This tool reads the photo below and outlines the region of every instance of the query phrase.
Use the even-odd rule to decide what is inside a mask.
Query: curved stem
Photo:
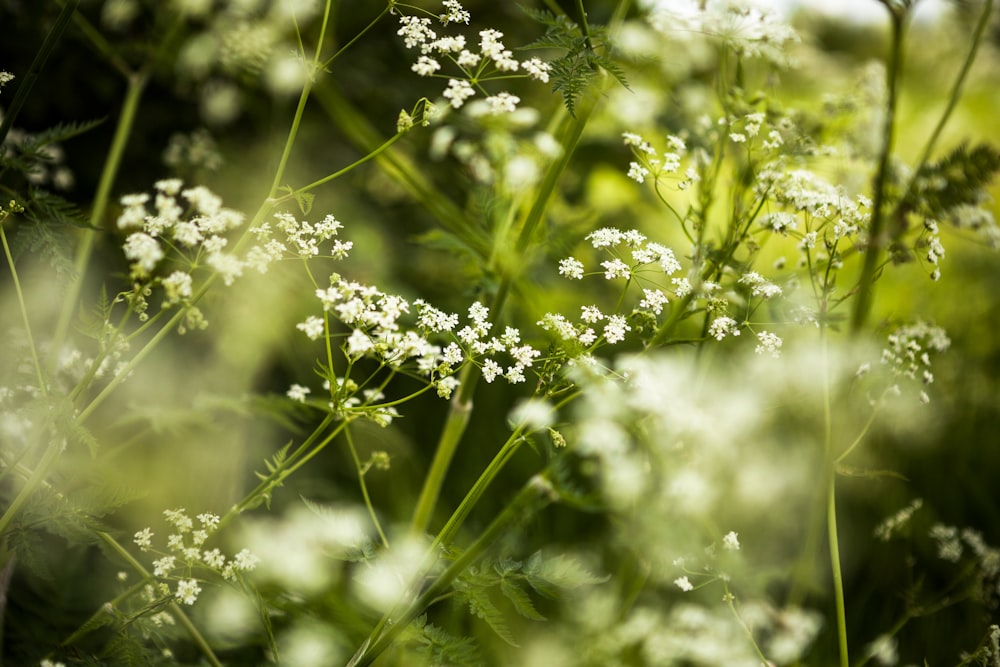
[[[0,240],[11,274],[19,306],[21,316],[32,358],[39,390],[44,398],[48,393],[48,388],[44,376],[38,354],[35,340],[31,330],[30,322],[23,292],[14,261],[6,235],[2,225],[7,216],[7,212],[0,212]]]
[[[359,483],[365,504],[374,525],[385,548],[390,548],[389,542],[379,521],[370,497],[365,480],[365,471],[363,470],[361,462],[349,428],[345,428],[344,433],[352,459],[358,474]]]

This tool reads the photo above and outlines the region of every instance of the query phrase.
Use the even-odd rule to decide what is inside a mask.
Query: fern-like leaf
[[[593,25],[589,27],[589,35],[584,34],[578,25],[565,16],[555,16],[549,12],[523,8],[529,16],[546,27],[544,35],[524,48],[533,49],[553,49],[564,51],[564,55],[552,61],[550,75],[553,91],[561,94],[568,111],[575,116],[577,100],[602,68],[624,86],[629,88],[623,70],[608,56],[611,52],[606,30],[603,26]]]
[[[473,639],[466,637],[459,638],[430,623],[424,623],[420,629],[421,633],[418,652],[424,657],[428,664],[436,666],[461,667],[465,666],[472,667],[483,664],[481,655]]]
[[[971,148],[963,144],[938,161],[927,165],[921,169],[917,178],[917,191],[912,196],[913,200],[908,203],[929,218],[940,220],[946,218],[950,210],[963,205],[979,203],[983,200],[986,188],[1000,169],[1000,150],[988,144],[981,144]]]

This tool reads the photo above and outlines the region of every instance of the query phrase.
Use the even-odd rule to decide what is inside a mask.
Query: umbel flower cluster
[[[166,510],[162,513],[174,532],[168,535],[166,543],[166,552],[156,551],[153,544],[154,532],[148,527],[135,533],[134,541],[141,551],[158,553],[160,557],[153,562],[153,575],[158,581],[153,589],[154,594],[160,596],[172,596],[186,605],[193,605],[202,591],[201,580],[196,574],[200,571],[212,572],[230,582],[237,582],[243,574],[255,569],[259,559],[244,548],[229,559],[217,548],[206,549],[206,543],[219,526],[220,516],[209,513],[197,514],[197,524],[182,508]]]
[[[517,60],[503,42],[503,33],[493,28],[479,31],[478,42],[469,41],[463,34],[438,36],[431,17],[401,14],[398,34],[403,40],[406,48],[419,50],[420,56],[410,69],[421,76],[447,78],[447,86],[442,94],[453,109],[459,109],[478,92],[486,95],[485,101],[491,113],[509,113],[515,110],[521,98],[505,91],[489,95],[482,83],[495,79],[507,79],[523,71],[523,75],[542,82],[549,82],[550,64],[538,58]],[[447,0],[443,3],[446,11],[436,18],[444,26],[469,23],[470,15],[457,0]],[[438,73],[444,71],[446,66],[455,70],[453,74]],[[393,11],[402,10],[403,5],[396,4]]]

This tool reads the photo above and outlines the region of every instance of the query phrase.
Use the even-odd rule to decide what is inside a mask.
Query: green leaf
[[[465,596],[471,613],[486,622],[497,636],[510,645],[516,647],[518,646],[509,629],[502,613],[490,599],[486,591],[479,588],[468,588]]]
[[[517,581],[508,577],[503,577],[500,583],[500,589],[502,593],[513,605],[516,611],[522,616],[529,619],[539,621],[545,621],[546,619],[543,615],[538,612],[526,591],[521,588]]]
[[[543,556],[542,552],[535,552],[525,565],[524,572],[528,583],[534,590],[548,597],[555,597],[559,589],[572,590],[583,586],[599,584],[608,581],[609,576],[600,577],[592,573],[576,559],[568,555],[560,554],[549,557]]]
[[[459,638],[430,623],[424,622],[426,618],[422,617],[413,623],[420,626],[421,635],[418,640],[420,646],[418,650],[430,665],[453,666],[457,667],[466,666],[472,667],[484,664],[476,644],[472,638],[465,637]]]

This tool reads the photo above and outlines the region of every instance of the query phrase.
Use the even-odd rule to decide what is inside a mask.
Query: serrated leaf
[[[518,646],[509,629],[502,613],[489,598],[485,590],[471,586],[466,592],[465,596],[471,613],[488,624],[495,634],[511,646]]]
[[[522,616],[529,619],[539,621],[545,621],[546,619],[543,615],[538,612],[528,594],[520,587],[516,581],[511,578],[506,577],[501,579],[500,585],[500,589],[502,593],[513,605],[516,611]]]
[[[431,665],[452,666],[467,666],[471,667],[484,664],[475,641],[471,638],[465,637],[459,638],[430,623],[426,623],[426,617],[421,617],[419,628],[421,632],[420,642],[421,646],[419,650]]]
[[[558,554],[550,557],[544,555],[540,552],[535,552],[523,568],[527,582],[534,590],[548,597],[555,597],[559,589],[572,590],[583,586],[599,584],[608,581],[608,576],[601,577],[592,573],[578,560],[568,555]]]

